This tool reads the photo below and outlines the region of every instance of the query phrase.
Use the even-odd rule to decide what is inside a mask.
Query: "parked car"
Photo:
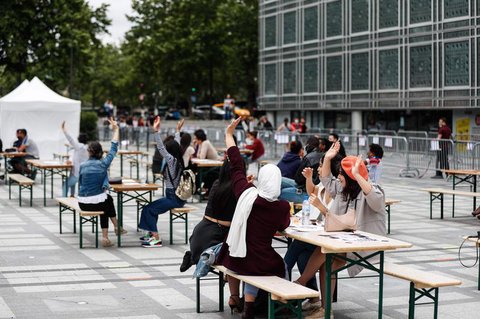
[[[222,104],[222,108],[216,107],[214,105],[213,109],[210,105],[199,105],[193,108],[193,114],[195,118],[204,119],[209,119],[210,117],[210,109],[212,109],[212,118],[215,119],[223,119],[225,115],[225,111],[223,110],[223,106]]]

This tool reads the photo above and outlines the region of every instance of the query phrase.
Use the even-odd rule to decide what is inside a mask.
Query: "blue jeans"
[[[306,266],[311,255],[317,246],[300,241],[294,240],[289,247],[285,255],[284,260],[286,264],[289,275],[296,263],[301,275],[304,271]],[[318,290],[317,282],[315,277],[314,277],[308,281],[306,286],[314,290]]]
[[[281,193],[279,197],[281,199],[296,203],[302,203],[306,195],[308,195],[307,193],[297,188],[298,187],[294,180],[289,178],[283,177],[282,178],[281,189]]]
[[[65,184],[64,182],[63,193],[63,197],[67,197],[68,195],[68,189],[70,189],[70,195],[73,196],[75,195],[75,189],[78,178],[75,176],[71,174],[70,175],[67,180]]]
[[[179,208],[184,206],[185,202],[177,197],[175,194],[175,190],[171,188],[167,188],[165,192],[165,197],[152,202],[144,207],[142,211],[139,226],[140,229],[147,231],[154,232],[158,233],[157,223],[159,214],[162,214],[174,208]]]

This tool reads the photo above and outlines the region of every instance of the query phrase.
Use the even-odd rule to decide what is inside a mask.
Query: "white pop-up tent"
[[[69,99],[62,96],[53,91],[49,88],[41,81],[36,77],[29,82],[26,80],[18,87],[11,92],[0,99],[0,137],[3,142],[4,148],[10,147],[16,139],[16,130],[22,128],[27,130],[29,138],[35,141],[39,149],[41,159],[51,159],[54,153],[64,153],[66,140],[61,129],[61,123],[65,120],[68,132],[75,138],[78,136],[80,124],[80,114],[81,108],[80,101]]]

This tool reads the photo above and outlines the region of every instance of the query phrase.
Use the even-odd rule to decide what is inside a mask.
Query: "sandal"
[[[231,295],[229,298],[228,304],[231,310],[231,314],[233,314],[235,312],[240,313],[243,311],[243,307],[244,303],[243,302],[243,298],[240,298],[239,295]]]

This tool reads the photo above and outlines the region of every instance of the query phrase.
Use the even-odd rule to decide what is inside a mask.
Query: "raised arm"
[[[66,129],[65,125],[65,121],[63,121],[61,127],[64,134],[69,143],[75,150],[79,150],[81,147],[81,145],[73,138],[69,134]]]
[[[240,117],[234,121],[227,127],[225,137],[228,159],[231,165],[231,177],[235,195],[238,199],[244,190],[250,187],[255,187],[248,182],[245,171],[244,166],[243,160],[240,154],[238,147],[236,147],[235,142],[233,138],[233,134],[237,125],[240,121]]]
[[[331,174],[331,160],[338,154],[340,147],[340,143],[334,143],[324,156],[323,164],[321,170],[320,180],[323,185],[333,199],[342,189],[340,181]]]
[[[180,143],[181,138],[180,135],[181,131],[184,124],[184,119],[182,119],[177,123],[176,130],[174,137],[174,139],[179,145]]]
[[[102,161],[108,168],[115,157],[116,154],[118,149],[119,129],[119,128],[116,121],[112,118],[109,119],[109,120],[113,134],[110,151],[107,155]]]
[[[316,186],[314,184],[312,179],[313,173],[313,169],[309,167],[303,169],[302,174],[305,178],[306,182],[306,188],[307,194],[311,194],[315,192],[315,190]]]

